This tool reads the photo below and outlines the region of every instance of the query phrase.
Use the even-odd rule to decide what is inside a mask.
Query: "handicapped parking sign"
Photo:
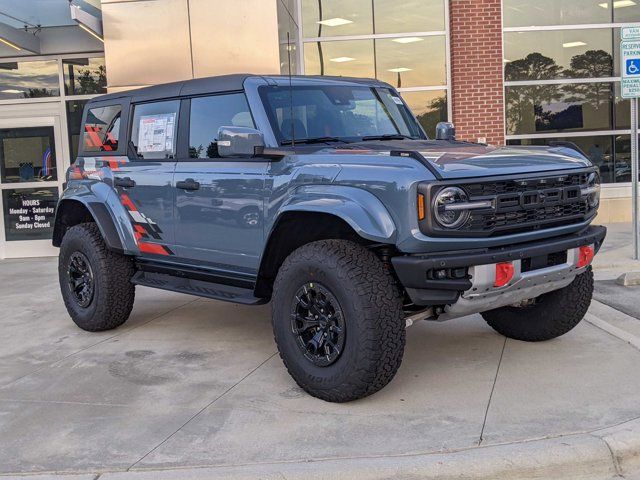
[[[640,98],[640,38],[633,40],[623,40],[620,45],[621,51],[621,95],[624,98]]]
[[[634,59],[626,59],[626,74],[630,76],[636,75],[640,75],[640,58],[636,58]]]

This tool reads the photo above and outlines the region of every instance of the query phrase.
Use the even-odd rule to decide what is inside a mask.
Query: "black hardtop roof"
[[[289,81],[289,77],[284,75],[231,74],[227,75],[186,80],[123,91],[99,96],[90,100],[89,104],[120,99],[129,99],[133,102],[147,101],[165,98],[242,90],[246,78],[262,78],[266,84],[283,84]],[[352,84],[354,83],[373,86],[388,86],[388,84],[374,79],[330,76],[292,76],[291,79],[294,84],[310,80],[335,83]]]

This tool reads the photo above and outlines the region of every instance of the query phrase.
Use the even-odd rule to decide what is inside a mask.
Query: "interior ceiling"
[[[70,17],[69,0],[0,0],[0,22],[19,28],[25,27],[25,22],[30,26],[39,25],[43,27],[73,25],[76,23]],[[73,0],[73,3],[95,16],[100,17],[100,0]]]

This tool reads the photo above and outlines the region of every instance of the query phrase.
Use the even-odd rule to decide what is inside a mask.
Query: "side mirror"
[[[447,122],[439,122],[436,126],[436,140],[455,140],[455,128],[453,123]]]
[[[248,158],[253,157],[259,152],[264,149],[265,144],[263,134],[259,131],[252,128],[232,126],[221,126],[218,131],[218,142],[217,140],[218,153],[220,157],[243,158]]]

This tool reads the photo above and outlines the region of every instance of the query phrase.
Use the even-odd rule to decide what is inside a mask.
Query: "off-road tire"
[[[92,223],[82,223],[68,229],[63,238],[60,249],[58,270],[60,287],[64,302],[70,316],[77,325],[84,330],[94,332],[113,329],[123,324],[128,318],[133,307],[135,294],[135,285],[129,281],[134,273],[133,260],[129,257],[119,254],[108,249],[96,224]],[[68,283],[68,271],[71,255],[75,252],[81,252],[89,261],[93,274],[94,291],[91,303],[84,307],[80,305],[72,293]]]
[[[583,319],[590,305],[593,293],[594,283],[592,270],[590,266],[586,271],[578,276],[566,287],[543,295],[538,298],[535,304],[527,307],[513,307],[509,306],[487,311],[481,314],[487,323],[497,332],[509,338],[523,341],[534,342],[550,340],[565,334],[571,330]]]
[[[313,396],[331,402],[345,402],[362,398],[377,392],[392,380],[401,363],[405,345],[405,322],[402,309],[402,298],[394,278],[379,259],[369,250],[354,242],[341,240],[323,240],[304,245],[290,254],[281,267],[274,284],[272,303],[272,321],[275,340],[281,357],[289,373],[300,387]],[[308,360],[301,352],[291,327],[291,310],[297,290],[307,282],[316,282],[327,288],[337,300],[344,314],[346,333],[344,348],[335,362],[327,366],[320,367]]]

